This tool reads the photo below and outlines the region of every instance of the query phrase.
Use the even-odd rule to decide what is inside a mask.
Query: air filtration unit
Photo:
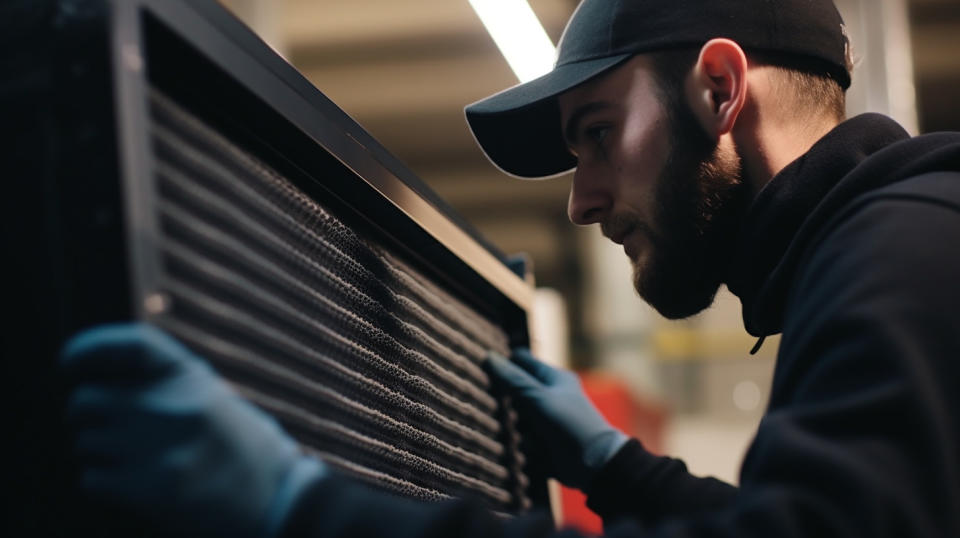
[[[488,349],[507,354],[511,346],[528,344],[526,317],[533,293],[521,270],[513,267],[368,134],[213,0],[32,1],[7,3],[0,53],[5,71],[0,103],[5,134],[5,251],[10,321],[5,338],[8,410],[13,412],[22,530],[55,535],[71,529],[136,531],[136,520],[89,506],[74,491],[68,436],[61,425],[62,396],[55,365],[58,346],[75,330],[102,322],[141,319],[164,328],[208,360],[246,397],[279,420],[304,448],[342,472],[390,493],[430,501],[463,496],[478,498],[498,513],[517,514],[546,501],[545,484],[526,477],[510,403],[493,395],[481,363]]]

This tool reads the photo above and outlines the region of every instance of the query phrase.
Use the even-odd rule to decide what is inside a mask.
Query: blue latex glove
[[[81,487],[92,496],[126,508],[168,530],[188,535],[245,537],[272,536],[278,533],[300,493],[326,473],[324,464],[306,456],[274,420],[239,396],[202,360],[166,333],[145,324],[102,326],[78,334],[62,348],[61,367],[75,386],[68,400],[67,418],[76,431],[76,451],[82,467]]]
[[[573,372],[555,369],[539,361],[525,349],[515,349],[512,357],[513,362],[495,353],[490,353],[484,365],[494,382],[510,396],[519,414],[521,428],[526,442],[531,443],[532,463],[540,463],[548,475],[571,487],[587,489],[596,474],[628,440],[627,436],[610,425],[600,414],[584,393],[578,377]]]

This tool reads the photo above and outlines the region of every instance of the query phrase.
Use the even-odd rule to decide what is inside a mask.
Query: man
[[[743,300],[745,328],[757,337],[783,332],[768,411],[744,462],[739,488],[688,474],[680,461],[653,456],[607,424],[587,401],[572,374],[551,369],[520,349],[511,361],[492,356],[487,369],[516,402],[533,452],[551,475],[585,492],[612,536],[960,536],[960,314],[960,134],[940,134],[911,138],[891,120],[874,114],[843,121],[843,91],[849,84],[848,48],[840,17],[829,0],[732,1],[586,0],[572,18],[560,46],[558,65],[551,74],[468,107],[467,118],[487,156],[507,172],[526,177],[551,175],[576,167],[568,210],[574,224],[599,224],[610,239],[622,244],[634,267],[634,284],[640,295],[667,317],[687,317],[708,306],[722,282]],[[71,419],[79,425],[78,450],[87,463],[83,484],[91,492],[189,530],[237,535],[422,536],[542,535],[551,532],[545,520],[530,517],[504,523],[463,501],[430,506],[380,496],[331,473],[323,465],[302,456],[279,427],[227,389],[207,365],[169,337],[147,326],[97,328],[74,339],[64,348],[64,368],[79,384],[71,400]]]

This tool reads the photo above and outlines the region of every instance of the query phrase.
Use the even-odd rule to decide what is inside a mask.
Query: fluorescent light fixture
[[[555,61],[555,48],[545,30],[526,0],[468,0],[512,69],[521,82],[532,80],[550,71]]]

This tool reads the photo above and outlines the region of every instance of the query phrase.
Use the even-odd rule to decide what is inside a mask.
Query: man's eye
[[[599,145],[603,142],[610,130],[609,127],[603,126],[599,126],[597,127],[591,127],[586,130],[586,134],[589,139],[595,143]]]

